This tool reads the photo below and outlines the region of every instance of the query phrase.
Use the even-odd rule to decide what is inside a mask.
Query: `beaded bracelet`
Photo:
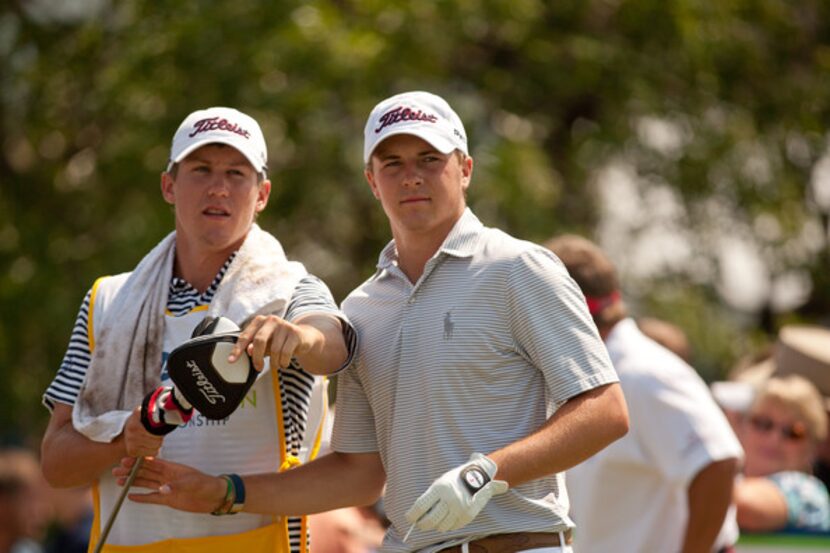
[[[230,514],[231,509],[233,506],[235,501],[234,484],[229,476],[224,474],[220,476],[226,481],[226,493],[220,505],[213,511],[209,514],[216,516]]]
[[[232,483],[234,488],[233,498],[234,497],[233,501],[227,514],[235,514],[243,510],[246,497],[244,482],[238,474],[232,473],[224,476],[227,476]]]

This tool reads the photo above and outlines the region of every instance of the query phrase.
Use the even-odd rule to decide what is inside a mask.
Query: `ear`
[[[465,192],[467,190],[470,184],[473,171],[473,159],[469,156],[465,156],[461,162],[462,180],[462,188]]]
[[[168,204],[175,205],[175,195],[174,186],[175,182],[172,176],[167,172],[165,171],[161,173],[161,180],[160,184],[162,195],[164,199]]]
[[[255,208],[256,213],[259,213],[263,211],[267,205],[269,199],[272,186],[271,181],[266,179],[258,185],[257,198]]]
[[[370,160],[370,166],[364,170],[364,175],[371,189],[373,194],[376,199],[380,200],[380,197],[376,181],[375,182],[372,163]]]

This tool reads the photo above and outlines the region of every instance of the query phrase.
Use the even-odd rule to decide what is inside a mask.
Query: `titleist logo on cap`
[[[438,120],[438,116],[424,112],[421,110],[416,111],[406,107],[401,106],[384,113],[379,119],[379,126],[373,132],[378,133],[385,127],[404,121],[424,121],[434,123]]]
[[[203,119],[196,122],[193,126],[193,130],[187,137],[192,137],[200,133],[216,130],[225,130],[237,134],[246,138],[250,138],[250,132],[241,127],[239,124],[233,123],[224,118],[214,117],[211,118]]]

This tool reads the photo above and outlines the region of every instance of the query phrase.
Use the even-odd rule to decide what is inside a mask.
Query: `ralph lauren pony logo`
[[[452,320],[451,311],[447,311],[444,317],[444,323],[443,321],[444,331],[443,336],[446,341],[452,338],[455,324]]]
[[[231,122],[224,118],[214,117],[211,118],[203,119],[196,122],[193,126],[193,131],[187,136],[192,137],[200,133],[216,130],[223,130],[237,134],[246,138],[250,138],[250,132],[241,127],[239,124]]]
[[[436,115],[426,113],[420,110],[415,111],[407,107],[400,106],[383,114],[379,119],[379,126],[373,132],[378,133],[385,127],[404,121],[424,121],[432,123],[437,122],[438,118]]]

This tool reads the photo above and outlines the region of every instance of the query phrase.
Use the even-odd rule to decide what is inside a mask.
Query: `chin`
[[[223,251],[229,249],[236,249],[244,240],[245,234],[214,233],[204,236],[202,241],[204,245],[213,250],[218,251]]]

